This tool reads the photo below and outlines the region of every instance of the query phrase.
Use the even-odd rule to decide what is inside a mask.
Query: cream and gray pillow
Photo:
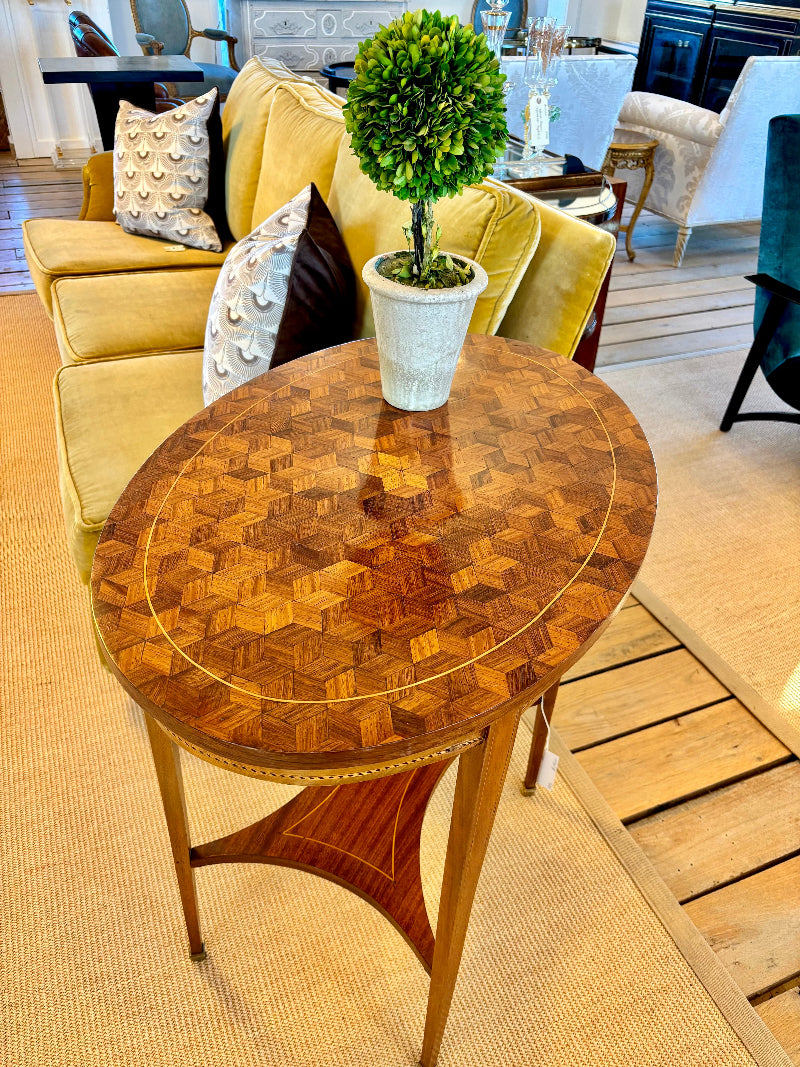
[[[322,197],[313,182],[231,249],[220,272],[211,302],[204,347],[203,390],[206,405],[233,389],[268,370],[311,352],[352,340],[355,314],[355,277],[347,249]]]
[[[168,112],[154,114],[121,100],[115,127],[114,159],[114,209],[117,221],[127,233],[161,238],[188,246],[216,252],[221,251],[222,245],[211,217],[204,211],[209,191],[210,142],[207,124],[216,102],[217,92],[215,87],[210,92]]]

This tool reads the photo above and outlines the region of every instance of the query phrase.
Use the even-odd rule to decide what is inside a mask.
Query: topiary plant
[[[344,112],[347,130],[362,171],[380,188],[411,202],[411,226],[404,228],[413,255],[391,269],[398,281],[431,289],[469,281],[469,274],[438,251],[440,229],[433,220],[433,204],[442,197],[458,195],[466,186],[479,182],[491,172],[508,136],[505,118],[504,75],[483,34],[477,36],[471,26],[461,26],[457,18],[417,9],[380,28],[374,37],[360,43]]]

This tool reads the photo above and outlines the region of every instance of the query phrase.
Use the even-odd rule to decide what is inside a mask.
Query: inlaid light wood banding
[[[281,769],[373,765],[447,747],[490,722],[510,702],[541,690],[569,665],[622,598],[640,565],[652,527],[655,499],[653,457],[633,416],[605,384],[552,353],[499,338],[469,337],[448,404],[435,412],[403,413],[382,402],[375,341],[361,341],[299,360],[250,383],[195,416],[162,445],[134,478],[110,516],[96,553],[92,586],[95,619],[110,660],[136,699],[185,740],[248,764],[246,752],[273,754]]]

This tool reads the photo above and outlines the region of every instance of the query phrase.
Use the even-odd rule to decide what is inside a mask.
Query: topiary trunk
[[[435,246],[434,238],[435,228],[433,213],[433,199],[428,199],[412,202],[411,207],[412,222],[411,231],[413,245],[414,271],[419,281],[426,281],[438,250]]]

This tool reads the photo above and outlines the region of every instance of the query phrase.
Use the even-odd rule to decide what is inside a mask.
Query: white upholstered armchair
[[[657,94],[634,92],[626,96],[617,125],[640,132],[660,142],[655,154],[655,177],[644,206],[656,213],[679,224],[679,229],[673,263],[678,267],[682,261],[686,244],[694,226],[759,220],[761,216],[768,124],[773,116],[800,112],[800,57],[749,57],[721,114]],[[637,200],[642,186],[643,171],[628,174],[628,199]]]

